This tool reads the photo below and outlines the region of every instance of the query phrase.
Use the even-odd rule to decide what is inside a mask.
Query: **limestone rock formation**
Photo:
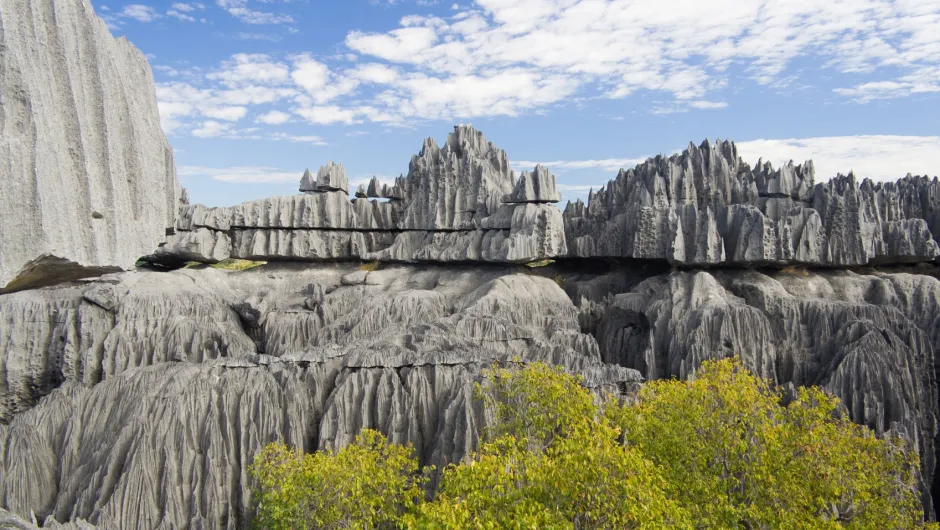
[[[601,362],[597,342],[579,329],[578,311],[555,281],[507,267],[389,266],[368,273],[352,265],[284,265],[239,272],[184,269],[169,273],[145,272],[114,274],[84,285],[31,291],[0,297],[3,388],[0,444],[0,505],[23,519],[85,520],[103,528],[246,527],[251,509],[246,470],[254,454],[268,441],[281,440],[306,450],[343,446],[363,427],[378,428],[396,442],[414,444],[423,462],[442,464],[458,461],[474,447],[483,418],[472,397],[473,383],[491,362],[546,361],[584,375],[589,389],[619,391],[635,388],[641,378],[637,371]]]
[[[160,127],[153,78],[144,55],[124,38],[113,39],[104,22],[95,16],[89,0],[0,0],[2,27],[0,34],[0,149],[0,193],[4,207],[0,209],[0,291],[18,289],[133,267],[138,258],[153,251],[173,225],[179,196],[172,151]]]
[[[507,203],[556,203],[561,201],[561,194],[556,191],[555,178],[548,169],[539,164],[532,173],[524,171],[516,183],[512,193],[502,200]]]
[[[177,233],[146,259],[170,265],[194,261],[213,263],[227,258],[316,261],[350,259],[410,262],[529,262],[567,254],[562,214],[556,207],[540,203],[559,200],[551,173],[539,165],[532,174],[524,173],[517,183],[505,153],[486,140],[480,132],[468,126],[456,127],[442,148],[432,139],[426,140],[420,153],[412,158],[408,176],[399,177],[392,187],[375,179],[357,189],[354,201],[347,198],[344,167],[330,162],[319,170],[316,181],[308,169],[301,178],[301,195],[263,199],[223,208],[207,208],[201,205],[182,205],[176,223]]]
[[[769,163],[760,163],[753,169],[739,159],[734,143],[722,140],[712,145],[707,141],[699,146],[691,145],[679,155],[652,158],[630,170],[622,171],[605,187],[590,195],[587,205],[580,201],[569,204],[565,211],[566,241],[570,257],[608,257],[654,259],[685,266],[735,265],[742,266],[794,264],[833,267],[850,267],[874,264],[932,261],[940,255],[940,249],[930,228],[937,225],[939,184],[924,178],[909,177],[894,184],[875,184],[866,179],[860,185],[854,175],[838,176],[826,183],[814,184],[814,169],[811,162],[795,167],[792,162],[774,171]]]
[[[940,281],[931,276],[910,274],[861,275],[844,271],[822,273],[734,271],[676,272],[642,279],[625,272],[569,278],[565,285],[568,293],[582,305],[582,328],[593,329],[604,361],[639,370],[648,379],[691,376],[703,360],[738,355],[751,370],[779,384],[818,385],[840,397],[852,419],[881,433],[891,430],[909,435],[919,447],[922,460],[924,503],[930,513],[930,492],[936,461],[938,398],[935,364],[940,345]]]

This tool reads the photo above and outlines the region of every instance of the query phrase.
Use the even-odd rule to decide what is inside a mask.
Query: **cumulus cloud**
[[[305,53],[275,57],[238,53],[190,86],[195,90],[209,90],[208,104],[218,107],[276,103],[278,112],[296,115],[315,125],[371,122],[398,126],[420,120],[448,120],[541,113],[559,105],[582,104],[595,98],[620,99],[650,92],[645,112],[656,114],[695,112],[720,113],[734,103],[723,92],[729,84],[731,66],[758,85],[787,86],[802,76],[793,63],[800,57],[835,73],[864,74],[864,82],[830,86],[836,98],[858,102],[940,93],[940,5],[937,1],[873,0],[822,3],[803,0],[714,0],[710,2],[607,0],[478,0],[471,5],[458,5],[447,15],[408,15],[386,32],[349,31],[341,48],[322,56]],[[289,16],[252,10],[249,0],[216,0],[216,4],[247,23],[288,23]],[[177,115],[164,121],[167,126],[187,121],[181,113],[187,102],[180,99],[161,100],[162,107]],[[209,118],[194,107],[187,119]],[[174,6],[178,13],[189,16],[195,11]]]
[[[274,110],[261,115],[258,117],[258,121],[262,123],[273,125],[277,125],[286,123],[290,119],[290,115],[284,112]]]

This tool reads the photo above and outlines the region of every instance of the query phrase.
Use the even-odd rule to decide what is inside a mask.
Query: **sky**
[[[940,0],[461,0],[208,0],[192,2],[93,0],[93,6],[116,36],[125,36],[145,53],[153,70],[162,125],[175,151],[178,175],[193,202],[217,207],[269,196],[295,194],[304,168],[316,169],[330,160],[344,164],[352,187],[374,176],[389,182],[404,172],[428,136],[442,143],[455,124],[470,123],[507,154],[517,172],[543,162],[554,174],[566,201],[581,197],[647,157],[673,153],[706,139],[733,139],[746,163],[814,160],[817,182],[852,170],[860,177],[891,181],[908,173],[940,176]]]

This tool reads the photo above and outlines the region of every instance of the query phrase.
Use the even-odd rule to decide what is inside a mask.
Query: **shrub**
[[[353,443],[335,453],[325,452],[306,454],[278,443],[269,444],[256,456],[249,473],[255,481],[254,498],[256,512],[254,527],[270,530],[364,528],[395,527],[403,514],[412,509],[423,496],[423,479],[417,475],[418,467],[412,448],[389,443],[381,433],[366,429],[357,436]]]

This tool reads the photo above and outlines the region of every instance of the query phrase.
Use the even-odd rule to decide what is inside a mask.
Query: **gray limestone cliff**
[[[104,22],[95,16],[89,0],[0,0],[0,175],[0,283],[0,292],[133,267],[139,257],[149,253],[163,240],[177,213],[178,190],[172,151],[160,127],[153,78],[144,55],[124,38],[113,39]]]
[[[212,263],[229,258],[272,260],[373,260],[399,262],[527,262],[562,256],[567,252],[561,211],[547,203],[560,201],[553,175],[541,166],[517,179],[510,167],[507,155],[471,126],[458,126],[441,147],[431,137],[426,140],[419,154],[412,157],[407,175],[399,177],[392,187],[375,179],[357,189],[352,200],[348,198],[347,181],[343,167],[330,161],[318,171],[316,180],[308,169],[299,182],[302,195],[267,198],[230,207],[208,208],[201,205],[183,205],[176,221],[177,233],[147,259],[158,263],[177,264],[189,261]]]
[[[382,265],[372,272],[351,264],[282,264],[235,272],[209,268],[111,274],[94,281],[0,296],[0,506],[24,521],[84,521],[105,528],[245,528],[252,514],[246,469],[255,453],[268,441],[281,440],[309,451],[341,447],[363,427],[378,428],[396,442],[413,444],[422,462],[439,465],[460,460],[474,445],[484,420],[471,392],[483,368],[493,363],[547,361],[584,376],[588,388],[630,393],[645,379],[689,376],[703,360],[738,355],[751,370],[781,385],[820,385],[840,397],[852,419],[879,432],[905,432],[920,448],[925,508],[931,513],[938,403],[935,353],[940,345],[940,280],[926,274],[725,270],[665,272],[649,267],[550,266],[536,269],[507,265]]]
[[[689,267],[724,265],[748,266],[773,265],[800,265],[838,267],[929,261],[940,256],[934,230],[940,228],[940,182],[909,176],[894,183],[876,184],[867,179],[859,183],[854,175],[839,175],[825,183],[815,183],[812,162],[797,166],[790,163],[777,169],[760,162],[752,169],[738,157],[734,142],[720,141],[713,144],[707,141],[699,146],[691,145],[680,154],[652,158],[630,170],[623,170],[606,186],[591,194],[586,205],[581,200],[569,204],[564,213],[568,256],[652,259]]]
[[[444,464],[461,460],[474,446],[483,418],[471,392],[483,368],[494,362],[545,361],[584,375],[588,388],[615,391],[634,389],[641,379],[638,371],[602,362],[596,340],[580,330],[578,311],[555,281],[515,267],[389,266],[369,272],[352,265],[283,265],[233,273],[214,269],[121,273],[73,286],[26,291],[0,297],[0,408],[0,506],[24,519],[68,521],[81,519],[104,528],[246,528],[251,514],[247,466],[263,444],[278,439],[309,451],[345,445],[364,426],[379,429],[397,443],[413,443],[423,463]]]

